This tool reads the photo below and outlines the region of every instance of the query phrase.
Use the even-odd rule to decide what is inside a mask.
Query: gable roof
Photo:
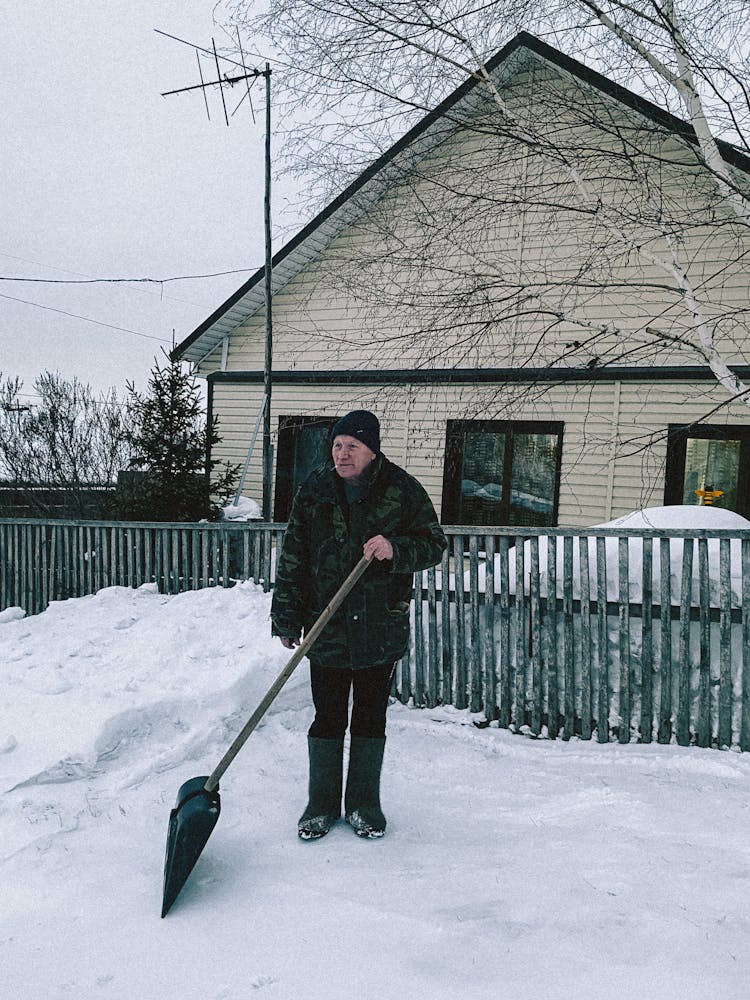
[[[276,294],[307,265],[318,257],[331,242],[378,201],[384,191],[406,172],[409,160],[420,157],[445,137],[440,125],[452,108],[460,104],[467,110],[478,97],[475,89],[481,85],[475,78],[469,78],[374,162],[272,257],[272,294]],[[666,130],[696,144],[695,132],[689,124],[527,33],[521,32],[502,48],[485,66],[498,84],[514,75],[529,58],[547,63],[567,73]],[[171,358],[197,363],[213,351],[230,332],[264,307],[264,267],[261,267],[218,308],[171,352]],[[729,143],[720,141],[718,145],[726,162],[750,173],[750,158]]]

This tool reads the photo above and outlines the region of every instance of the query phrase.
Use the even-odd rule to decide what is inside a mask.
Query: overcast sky
[[[218,92],[211,96],[209,122],[200,92],[164,98],[161,92],[199,82],[196,56],[190,48],[155,33],[155,28],[206,47],[226,39],[213,22],[213,0],[0,0],[4,43],[0,71],[3,98],[1,176],[0,277],[59,279],[174,277],[255,268],[263,263],[263,81],[253,88],[256,124],[244,105],[226,128]],[[123,392],[126,379],[143,386],[159,349],[184,338],[243,282],[246,273],[221,278],[170,282],[162,286],[143,284],[72,285],[0,280],[0,373],[21,376],[30,395],[35,376],[46,369],[77,377],[101,391],[113,385]],[[242,95],[234,89],[230,111]],[[274,217],[282,189],[275,189]]]

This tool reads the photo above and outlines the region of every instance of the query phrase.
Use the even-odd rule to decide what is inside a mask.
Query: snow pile
[[[607,995],[626,989],[641,996],[710,994],[743,1000],[750,966],[748,803],[750,756],[689,748],[527,740],[494,727],[478,729],[467,712],[391,707],[383,787],[388,834],[381,842],[361,842],[342,822],[319,844],[302,844],[294,834],[307,789],[305,734],[311,720],[306,667],[295,673],[222,781],[222,814],[197,866],[166,920],[159,919],[167,819],[181,782],[211,771],[290,655],[269,634],[269,595],[251,584],[166,597],[147,586],[136,591],[118,588],[53,605],[41,616],[0,621],[3,682],[0,692],[0,876],[3,888],[0,928],[3,996],[26,1000],[102,997],[108,1000],[294,1000],[403,1000],[428,1000]]]
[[[733,512],[707,506],[665,506],[632,512],[605,524],[593,526],[587,542],[588,564],[591,598],[596,599],[598,578],[596,528],[650,529],[654,530],[669,529],[683,530],[696,529],[748,531],[750,521]],[[643,541],[639,538],[628,538],[629,600],[638,603],[643,593]],[[673,538],[669,542],[671,604],[679,604],[681,599],[684,544],[683,539]],[[604,540],[607,571],[607,600],[619,600],[619,538],[607,536]],[[731,599],[733,607],[742,607],[741,542],[733,539],[730,543]],[[710,603],[718,607],[720,593],[719,575],[720,545],[718,539],[708,539],[707,546],[710,580]],[[661,579],[660,542],[655,538],[652,543],[652,561],[651,582],[653,603],[659,603]],[[546,595],[548,586],[549,537],[539,536],[539,564],[541,593]],[[564,539],[557,536],[553,545],[556,555],[556,592],[558,597],[564,596]],[[574,538],[572,549],[572,588],[574,600],[581,597],[580,577],[581,565],[579,538]],[[699,561],[697,545],[693,544],[693,552],[691,604],[698,604]],[[510,593],[516,593],[516,551],[511,547],[508,556],[508,580]],[[524,582],[528,592],[531,567],[531,543],[524,543]],[[494,590],[498,594],[502,589],[500,556],[496,554],[494,562]],[[479,568],[479,589],[484,592],[486,585],[486,570],[483,563]],[[467,571],[463,586],[469,590],[470,579]]]
[[[242,583],[226,591],[209,589],[169,597],[159,594],[154,583],[136,589],[110,587],[90,597],[53,603],[44,615],[5,625],[2,633],[5,666],[0,719],[0,743],[12,737],[19,751],[0,760],[0,782],[6,787],[49,782],[96,772],[102,760],[113,761],[127,752],[130,762],[143,742],[149,747],[149,767],[160,770],[201,754],[215,734],[217,716],[226,728],[234,715],[255,706],[283,663],[282,651],[269,635],[267,602],[258,600],[254,583]]]
[[[226,521],[244,522],[262,519],[262,512],[257,502],[253,499],[242,496],[238,500],[236,504],[229,504],[222,508],[222,519]]]
[[[7,622],[21,619],[25,617],[26,613],[23,608],[16,606],[11,606],[0,612],[0,624]]]
[[[694,529],[717,530],[747,530],[750,526],[750,521],[735,512],[712,506],[694,505],[671,505],[650,508],[634,511],[608,522],[594,527],[661,530],[665,529],[684,530]]]

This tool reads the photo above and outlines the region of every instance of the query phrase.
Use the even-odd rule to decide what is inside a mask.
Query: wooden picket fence
[[[497,724],[533,736],[690,744],[750,750],[750,531],[482,528],[448,527],[449,546],[439,566],[415,575],[412,646],[396,672],[394,692],[401,701],[421,706],[451,705],[472,712],[477,725]],[[0,609],[21,605],[30,615],[42,612],[50,602],[93,593],[104,587],[156,584],[165,594],[250,580],[270,590],[285,528],[284,524],[171,524],[0,519]]]
[[[136,587],[155,582],[162,593],[174,593],[211,586],[231,586],[238,580],[253,580],[270,590],[275,560],[286,527],[282,524],[168,523],[0,519],[0,609],[14,605],[22,607],[30,614],[40,613],[53,601],[88,595],[108,586]]]

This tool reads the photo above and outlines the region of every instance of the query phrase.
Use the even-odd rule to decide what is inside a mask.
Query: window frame
[[[667,451],[665,469],[664,505],[694,506],[683,503],[685,471],[688,439],[715,440],[740,440],[739,469],[737,487],[738,508],[735,512],[750,519],[750,425],[739,424],[723,425],[699,424],[669,424],[667,428]]]
[[[513,440],[517,434],[545,434],[557,437],[557,456],[552,514],[552,528],[558,524],[564,422],[552,420],[487,420],[454,419],[446,421],[446,427],[441,514],[441,524],[463,525],[462,520],[457,520],[460,504],[460,490],[464,435],[466,431],[505,434],[505,443],[503,459],[502,482],[512,484],[513,450]],[[504,490],[502,505],[504,521],[493,526],[513,526],[510,521],[511,490]]]

